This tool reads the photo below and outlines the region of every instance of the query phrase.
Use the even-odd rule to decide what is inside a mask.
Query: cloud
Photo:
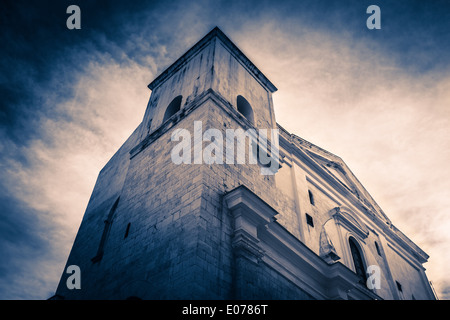
[[[42,257],[46,260],[53,255],[45,235],[49,228],[46,222],[39,218],[39,213],[19,203],[15,203],[11,198],[5,196],[6,190],[3,190],[1,198],[3,210],[0,211],[0,230],[1,234],[0,249],[2,253],[2,258],[0,262],[0,290],[3,299],[15,298],[34,297],[31,291],[40,286],[35,284],[39,284],[48,280],[46,272],[49,266],[44,263],[32,263],[37,260],[40,261]],[[41,272],[35,272],[36,268],[40,268]],[[40,226],[40,229],[35,228],[36,224]],[[17,274],[22,275],[17,278]]]

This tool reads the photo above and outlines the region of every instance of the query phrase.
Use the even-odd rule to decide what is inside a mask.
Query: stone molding
[[[233,246],[238,255],[243,256],[256,263],[264,263],[306,292],[317,299],[381,299],[380,297],[359,283],[359,278],[355,273],[340,262],[329,264],[295,237],[276,221],[275,216],[279,213],[245,186],[241,185],[224,195],[225,204],[230,211],[234,223]]]

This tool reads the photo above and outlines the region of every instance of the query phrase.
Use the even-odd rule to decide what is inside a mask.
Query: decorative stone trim
[[[249,189],[242,185],[225,194],[224,199],[226,205],[234,219],[234,233],[232,243],[236,254],[256,263],[264,263],[306,292],[317,299],[381,299],[379,296],[358,283],[359,278],[354,272],[340,262],[329,264],[300,241],[276,221],[277,212]]]
[[[365,224],[357,219],[355,214],[351,215],[345,211],[350,211],[340,207],[337,207],[332,210],[331,214],[335,220],[337,224],[340,224],[348,230],[353,232],[357,235],[362,239],[368,238],[369,230]]]

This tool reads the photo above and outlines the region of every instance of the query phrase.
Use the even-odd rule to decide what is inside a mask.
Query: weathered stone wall
[[[242,256],[236,257],[236,270],[237,274],[236,279],[236,299],[251,300],[315,300],[312,296],[277,272],[270,267],[261,262],[257,264],[250,260]]]
[[[238,94],[242,96],[251,104],[254,114],[255,126],[259,128],[269,129],[277,126],[273,115],[272,100],[271,92],[264,88],[246,69],[243,65],[226,47],[221,40],[217,40],[215,48],[214,67],[215,75],[213,79],[212,89],[221,95],[235,107]]]
[[[400,282],[402,289],[401,298],[408,300],[411,300],[413,295],[416,300],[430,299],[429,293],[427,289],[428,284],[422,274],[422,271],[411,263],[411,262],[404,258],[392,249],[391,246],[386,246],[385,251],[394,280]]]
[[[133,294],[124,292],[124,288],[136,281],[145,281],[149,283],[148,291],[141,292],[142,298],[189,298],[197,295],[195,283],[200,283],[196,255],[198,248],[199,229],[202,224],[199,218],[203,183],[199,165],[174,165],[170,157],[170,130],[148,147],[131,159],[128,152],[119,153],[114,161],[110,161],[99,177],[94,193],[99,195],[92,198],[88,208],[94,208],[86,212],[71,254],[67,263],[80,266],[82,275],[82,290],[69,291],[65,287],[65,277],[62,278],[58,293],[68,298],[88,298],[121,299]],[[105,220],[114,202],[119,195],[120,199],[104,249],[104,255],[99,262],[94,263],[89,260],[95,256],[102,234]],[[123,185],[108,202],[98,204],[96,199],[101,199],[101,190],[117,189],[117,185],[112,184],[116,173],[116,165],[127,162],[123,159],[128,159],[129,163]],[[124,240],[124,236],[128,223],[130,223],[129,235]]]

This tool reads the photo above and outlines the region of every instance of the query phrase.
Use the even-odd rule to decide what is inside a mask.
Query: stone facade
[[[340,158],[288,132],[276,123],[271,95],[277,89],[219,29],[215,28],[149,85],[152,93],[142,122],[129,138],[100,172],[66,265],[78,265],[81,271],[81,289],[67,289],[66,282],[69,275],[64,272],[54,298],[69,299],[126,299],[132,297],[149,299],[435,299],[422,266],[428,256],[390,223],[387,217]],[[261,164],[174,163],[170,157],[175,143],[171,138],[176,129],[184,129],[194,132],[196,120],[201,122],[203,131],[211,128],[218,129],[225,137],[227,129],[279,129],[280,168],[275,175],[261,175]],[[373,264],[380,268],[380,287],[370,290],[360,280],[350,241],[355,242],[365,268]],[[238,111],[237,96],[244,97],[251,107],[251,117]],[[209,143],[194,137],[191,150],[194,155],[197,142],[206,147]],[[175,108],[173,114],[168,115],[167,108]],[[179,111],[173,101],[181,101]]]

